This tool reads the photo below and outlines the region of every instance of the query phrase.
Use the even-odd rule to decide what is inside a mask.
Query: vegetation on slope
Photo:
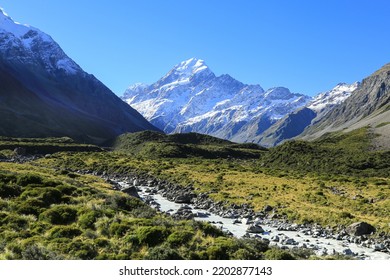
[[[319,140],[311,142],[301,141],[289,141],[281,145],[271,149],[260,161],[262,165],[267,167],[288,170],[292,170],[305,173],[310,172],[322,175],[328,174],[354,176],[360,177],[375,176],[388,178],[390,175],[390,151],[373,151],[370,145],[372,139],[376,136],[371,134],[369,128],[365,127],[348,133],[336,132],[338,133],[329,133],[321,137]]]
[[[195,133],[191,133],[167,135],[161,133],[150,131],[125,134],[118,137],[112,145],[115,150],[134,155],[137,155],[149,158],[159,157],[164,158],[176,158],[199,157],[212,159],[219,158],[227,158],[231,157],[238,158],[258,158],[265,149],[255,144],[239,144],[206,135]]]
[[[125,135],[116,142],[115,151],[90,152],[59,152],[26,164],[0,163],[0,258],[6,259],[73,258],[90,259],[160,259],[204,259],[227,258],[231,259],[270,258],[281,255],[279,249],[268,250],[267,246],[258,241],[239,240],[227,237],[212,226],[192,221],[176,221],[152,210],[138,200],[112,190],[110,186],[97,177],[77,174],[71,171],[87,170],[99,173],[116,174],[147,173],[155,177],[179,183],[184,186],[192,185],[197,193],[207,193],[213,200],[223,202],[227,208],[231,204],[249,204],[255,211],[262,210],[265,205],[273,206],[278,217],[301,223],[316,223],[335,228],[359,221],[365,221],[375,226],[378,234],[390,234],[390,204],[389,153],[372,151],[367,137],[373,137],[368,130],[363,129],[347,134],[333,134],[325,136],[317,142],[288,142],[276,148],[265,150],[250,144],[239,145],[226,141],[194,134],[169,136],[149,132]],[[303,253],[286,252],[290,257],[301,258]],[[223,153],[224,149],[234,149],[235,154]],[[171,154],[164,144],[179,152]],[[148,144],[156,150],[147,150]]]
[[[66,137],[56,138],[16,138],[6,137],[0,136],[0,150],[7,150],[22,149],[24,154],[48,154],[63,151],[76,151],[80,152],[85,151],[92,151],[97,152],[103,150],[97,146],[77,143],[70,138]]]
[[[28,164],[0,163],[0,259],[262,259],[270,248],[259,240],[240,240],[225,236],[220,230],[208,224],[192,221],[177,221],[158,213],[139,200],[114,190],[101,179],[97,177],[77,174],[62,170],[57,171]],[[294,257],[286,251],[285,254],[290,258]]]

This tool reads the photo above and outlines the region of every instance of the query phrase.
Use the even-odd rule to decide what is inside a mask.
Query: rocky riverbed
[[[178,219],[195,219],[212,223],[227,233],[239,237],[261,238],[272,245],[288,248],[306,248],[314,250],[317,255],[343,254],[360,259],[390,259],[390,240],[388,236],[384,236],[373,238],[372,233],[376,230],[372,226],[363,222],[353,224],[348,227],[334,230],[316,225],[300,225],[289,222],[278,215],[278,210],[268,205],[261,211],[255,213],[249,204],[237,205],[220,202],[215,202],[206,194],[196,194],[191,186],[184,187],[150,177],[134,175],[108,180],[119,190],[134,196],[138,196],[151,206],[158,210],[169,214]]]
[[[125,175],[121,174],[114,175],[90,170],[69,170],[67,171],[85,174],[89,174],[102,177],[116,189],[143,200],[152,207],[173,216],[178,219],[194,219],[212,223],[227,233],[239,237],[260,238],[272,245],[289,248],[299,247],[312,249],[319,255],[342,254],[361,259],[385,259],[390,260],[390,236],[382,235],[371,235],[376,229],[370,225],[363,222],[353,224],[347,227],[340,227],[336,229],[324,228],[315,224],[298,225],[290,222],[278,215],[278,210],[268,205],[261,211],[255,212],[249,204],[236,205],[223,202],[214,202],[206,193],[196,194],[191,186],[184,187],[165,181],[156,179],[148,175],[132,174]],[[20,156],[10,159],[0,157],[0,161],[15,162],[19,163],[30,162],[44,155],[34,155],[32,156]]]

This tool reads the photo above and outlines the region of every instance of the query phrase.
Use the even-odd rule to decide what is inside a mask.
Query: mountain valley
[[[0,16],[0,260],[72,260],[76,259],[125,260],[234,260],[293,259],[390,259],[390,64],[386,65],[362,81],[351,84],[340,83],[330,90],[314,97],[292,92],[283,86],[265,90],[259,85],[245,85],[226,74],[217,77],[202,60],[193,58],[179,63],[163,77],[151,85],[137,84],[129,87],[120,99],[94,76],[83,71],[50,36],[35,28],[17,23],[1,11]],[[175,208],[162,211],[158,201],[175,203]],[[225,224],[209,219],[213,214],[224,220]],[[226,229],[238,229],[243,233],[239,236]]]

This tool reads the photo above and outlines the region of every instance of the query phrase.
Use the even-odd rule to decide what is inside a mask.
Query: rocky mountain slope
[[[2,11],[0,13],[0,135],[15,137],[33,137],[66,136],[85,142],[100,143],[125,132],[133,132],[147,129],[158,130],[149,123],[137,112],[119,98],[103,84],[92,75],[86,73],[73,60],[69,58],[55,41],[48,35],[33,27],[16,23]]]
[[[319,121],[306,129],[302,135],[302,139],[315,139],[329,132],[340,131],[346,132],[358,129],[364,127],[369,127],[373,136],[373,148],[380,149],[390,149],[390,64],[387,64],[379,70],[363,80],[358,89],[348,98],[342,103],[336,106],[330,111]]]
[[[303,107],[287,115],[273,125],[263,133],[259,135],[255,135],[252,137],[253,141],[264,146],[274,146],[284,141],[300,135],[306,128],[318,122],[330,111],[337,105],[343,102],[358,88],[359,84],[358,82],[349,85],[344,83],[339,84],[331,90],[326,92],[321,93],[316,96]]]
[[[177,65],[162,78],[152,85],[138,84],[129,87],[121,98],[136,109],[150,122],[167,133],[197,132],[235,141],[245,142],[249,134],[260,134],[274,123],[289,113],[304,105],[309,101],[310,97],[300,94],[290,92],[287,88],[279,87],[264,91],[260,85],[246,85],[227,75],[216,76],[210,69],[203,60],[192,58]]]

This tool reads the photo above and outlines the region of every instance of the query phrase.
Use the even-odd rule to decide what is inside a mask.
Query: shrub
[[[190,231],[176,231],[174,232],[168,236],[167,240],[170,244],[174,246],[178,246],[183,245],[187,243],[191,240],[194,235],[194,233]]]
[[[44,187],[30,188],[30,187],[24,191],[21,196],[22,199],[24,199],[32,197],[38,198],[47,206],[51,205],[52,204],[57,204],[62,202],[62,195],[60,191],[54,188],[50,187]]]
[[[70,254],[79,259],[88,260],[94,259],[98,254],[98,253],[94,245],[88,242],[87,242],[80,240],[76,240],[72,242],[71,242],[69,246],[68,245],[69,254]]]
[[[19,203],[16,208],[16,212],[20,214],[30,215],[34,215],[37,216],[42,212],[46,205],[45,204],[45,203],[38,199],[35,198],[31,198]]]
[[[224,235],[222,231],[213,225],[212,225],[208,223],[200,223],[200,224],[199,228],[203,231],[204,235],[213,237],[217,237],[222,236]]]
[[[78,236],[82,234],[82,231],[74,226],[65,226],[61,225],[59,226],[54,226],[48,233],[49,237],[53,239],[58,238],[66,238],[71,239]]]
[[[92,229],[94,228],[94,224],[96,221],[101,215],[99,212],[95,211],[90,211],[88,212],[83,214],[79,216],[78,222],[81,228],[85,229],[89,228]]]
[[[128,230],[129,231],[131,228],[131,226],[130,225],[126,223],[121,223],[115,222],[110,225],[109,231],[111,235],[120,236],[124,236]]]
[[[20,195],[21,193],[21,187],[16,185],[10,185],[2,183],[0,183],[0,197],[3,198],[7,198],[16,197]]]
[[[110,244],[110,240],[105,238],[96,238],[93,242],[94,245],[98,247],[108,247]]]
[[[59,260],[63,259],[63,257],[48,249],[44,247],[36,245],[31,245],[24,248],[24,249],[21,253],[22,259],[29,260]]]
[[[339,215],[340,218],[345,219],[353,219],[354,217],[355,216],[351,214],[351,213],[343,211],[343,213],[342,211]]]
[[[167,229],[163,227],[159,226],[142,226],[137,229],[137,236],[141,244],[145,244],[151,246],[155,246],[163,242],[169,233]]]
[[[225,260],[230,259],[230,255],[237,251],[239,248],[239,244],[235,239],[223,237],[219,237],[214,240],[214,244],[208,247],[206,251],[209,259],[218,260]]]
[[[150,248],[147,254],[144,258],[146,260],[183,260],[183,259],[177,251],[171,248],[164,246],[160,246],[156,247]]]
[[[107,205],[114,210],[121,210],[130,211],[134,209],[136,209],[142,205],[141,201],[133,197],[123,195],[119,194],[115,194],[106,198],[105,204]]]
[[[9,214],[8,216],[3,219],[2,224],[8,224],[7,228],[10,229],[17,231],[17,232],[27,228],[29,222],[25,217],[14,214]]]
[[[8,174],[0,173],[0,182],[6,183],[15,182],[16,182],[16,176],[12,174]]]
[[[77,211],[73,208],[69,206],[63,205],[57,205],[43,212],[39,215],[39,220],[44,221],[46,221],[53,224],[69,224],[75,221],[77,216]]]
[[[41,177],[33,174],[27,174],[19,176],[17,180],[17,184],[24,187],[30,184],[42,184],[43,181]]]
[[[289,253],[285,250],[278,248],[275,247],[270,249],[264,253],[265,259],[270,260],[294,260],[294,257]]]
[[[60,185],[55,188],[60,191],[63,195],[67,195],[71,196],[75,194],[74,193],[77,191],[77,188],[73,186],[67,185]]]

